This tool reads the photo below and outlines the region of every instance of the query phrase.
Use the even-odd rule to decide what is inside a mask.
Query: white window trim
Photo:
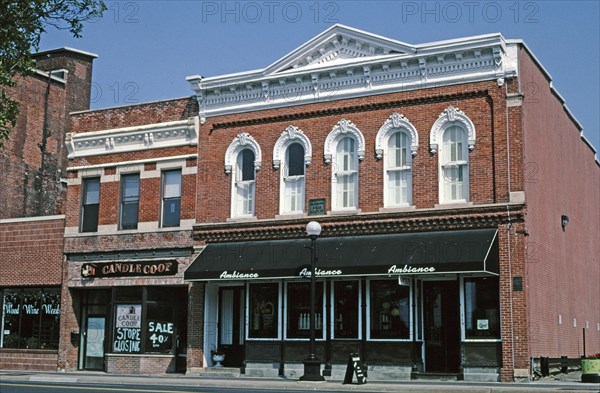
[[[389,155],[389,147],[387,146],[390,138],[394,136],[398,132],[402,132],[408,137],[410,142],[412,137],[409,131],[405,128],[390,128],[391,131],[386,133],[386,137],[384,141],[386,148],[385,148],[384,161],[384,208],[401,208],[410,207],[412,204],[412,159],[416,154],[416,150],[413,150],[413,144],[411,140],[411,165],[404,165],[391,169],[388,167],[389,161],[387,158]],[[389,172],[394,172],[411,173],[407,180],[407,202],[405,203],[393,204],[390,202],[389,187]]]
[[[337,144],[341,138],[349,135],[353,136],[357,145],[357,149],[356,147],[359,162],[360,161],[364,160],[365,154],[365,139],[363,135],[354,123],[345,119],[341,119],[332,129],[326,138],[324,146],[324,157],[325,163],[329,164],[332,163],[332,158],[335,156]]]
[[[403,130],[409,138],[410,142],[411,153],[413,157],[417,155],[418,147],[418,133],[416,129],[404,115],[396,113],[393,113],[383,124],[376,135],[375,144],[375,148],[376,158],[379,160],[383,158],[384,152],[387,148],[387,144],[389,137],[397,131]]]
[[[306,169],[304,172],[304,176],[302,191],[302,199],[303,201],[301,210],[285,211],[285,180],[284,182],[287,150],[292,143],[298,143],[304,148],[304,162],[305,168],[311,165],[312,159],[312,147],[310,141],[306,135],[297,127],[290,125],[282,133],[276,143],[273,150],[273,168],[280,169],[282,161],[284,164],[284,168],[281,168],[280,181],[279,215],[283,216],[288,215],[297,215],[304,214],[305,210],[306,186]]]
[[[182,220],[181,203],[183,199],[183,168],[179,166],[168,166],[160,169],[160,209],[159,214],[160,214],[158,222],[159,224],[159,228],[180,228]],[[163,224],[164,202],[164,172],[180,170],[181,177],[180,184],[181,184],[180,193],[180,226],[164,227]],[[141,199],[141,181],[142,179],[140,174],[140,201]],[[138,230],[139,228],[139,221],[138,223]]]
[[[282,326],[283,311],[283,307],[282,300],[283,302],[282,286],[282,282],[272,281],[267,281],[264,283],[272,283],[277,284],[278,288],[278,298],[279,306],[277,309],[277,326]],[[249,336],[249,328],[245,328],[245,341],[280,341],[282,333],[281,329],[277,329],[277,337],[271,338],[254,338]],[[246,295],[246,311],[245,320],[249,324],[250,310],[250,288],[251,282],[247,282],[245,286]]]
[[[376,342],[412,342],[415,334],[414,329],[413,302],[413,290],[414,280],[411,280],[411,284],[409,288],[409,337],[405,339],[391,338],[371,338],[371,295],[370,297],[371,282],[374,281],[386,280],[386,278],[383,277],[379,278],[373,278],[367,280],[366,296],[366,301],[367,305],[366,310],[366,331],[367,335],[366,340]],[[394,275],[394,279],[397,280],[398,278]]]
[[[362,281],[358,279],[354,279],[350,278],[345,279],[331,280],[332,285],[331,286],[330,297],[331,313],[332,317],[329,326],[331,334],[331,339],[341,341],[351,341],[362,340],[363,334],[363,330],[361,314],[362,306]],[[358,320],[358,338],[335,338],[335,333],[335,282],[343,282],[348,281],[358,282],[358,307],[356,311],[357,316]]]
[[[450,106],[442,112],[434,123],[430,132],[430,149],[431,153],[435,154],[443,142],[443,134],[448,127],[455,125],[461,126],[467,133],[467,140],[469,151],[471,151],[475,148],[476,136],[475,126],[468,116],[457,108]]]
[[[459,303],[460,307],[460,314],[461,336],[461,342],[502,342],[502,322],[501,315],[499,315],[500,321],[500,338],[496,339],[466,339],[466,315],[465,298],[464,277],[460,277],[460,284],[459,289],[460,295],[460,299]],[[472,276],[471,278],[477,278],[484,277],[486,276]],[[501,311],[500,304],[499,306],[499,311]]]
[[[448,163],[443,163],[444,153],[443,141],[438,154],[438,172],[439,182],[438,186],[439,192],[439,204],[441,205],[462,204],[470,202],[470,169],[469,160],[461,160]],[[462,190],[463,198],[459,199],[450,199],[445,196],[445,189],[446,181],[444,175],[444,169],[447,167],[452,167],[459,168],[460,166],[464,167]],[[464,132],[465,132],[464,128],[459,124],[448,124],[444,129],[442,133],[442,138],[447,129],[453,126],[457,126]],[[467,159],[470,150],[466,150]]]
[[[450,106],[443,111],[433,125],[430,134],[430,150],[432,154],[438,153],[438,199],[440,205],[449,204],[457,204],[468,203],[470,200],[470,187],[469,176],[470,170],[468,156],[469,152],[475,148],[476,136],[476,132],[474,124],[466,114],[453,106]],[[467,198],[453,200],[444,198],[444,181],[442,160],[444,156],[440,150],[443,148],[443,136],[446,130],[453,126],[458,126],[466,132],[468,148],[466,165],[467,171],[463,184],[463,193]]]
[[[283,323],[282,323],[284,335],[284,340],[289,341],[309,341],[309,338],[287,338],[287,325],[289,308],[287,307],[288,293],[288,287],[290,283],[292,284],[301,281],[286,281],[284,286],[285,290],[284,301],[283,305],[284,313]],[[325,341],[326,339],[325,329],[328,323],[327,319],[326,308],[326,288],[327,286],[325,281],[317,280],[315,284],[321,281],[323,290],[323,296],[322,313],[323,317],[321,326],[322,338],[316,337],[315,340],[318,341]],[[318,330],[315,328],[315,337],[317,334]],[[317,309],[314,310],[317,312]]]
[[[254,153],[255,157],[254,166],[255,174],[260,170],[262,161],[262,155],[260,147],[256,140],[249,133],[239,133],[233,140],[226,151],[225,158],[225,174],[232,174],[230,197],[230,217],[233,219],[251,219],[255,218],[256,200],[256,175],[254,182],[253,208],[251,214],[237,214],[236,195],[236,169],[238,156],[242,150],[249,149]]]
[[[276,170],[280,168],[281,162],[285,162],[285,153],[290,144],[295,143],[293,142],[299,143],[303,146],[305,155],[304,158],[305,162],[305,166],[310,166],[312,162],[312,146],[308,137],[297,127],[290,125],[283,131],[274,146],[273,153],[273,166]]]

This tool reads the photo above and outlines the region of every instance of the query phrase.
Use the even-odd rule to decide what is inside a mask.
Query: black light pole
[[[304,360],[304,375],[299,379],[302,381],[323,381],[324,379],[320,372],[321,361],[315,356],[315,300],[316,296],[315,284],[316,276],[315,272],[316,264],[316,241],[321,232],[321,227],[319,223],[315,221],[312,221],[307,224],[306,231],[311,240],[311,268],[310,277],[311,281],[310,292],[310,334],[309,353],[308,358]]]

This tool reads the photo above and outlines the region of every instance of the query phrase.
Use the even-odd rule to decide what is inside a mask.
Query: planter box
[[[582,382],[587,383],[600,383],[600,359],[582,359]]]

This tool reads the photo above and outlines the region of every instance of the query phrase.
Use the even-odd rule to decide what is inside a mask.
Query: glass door
[[[427,372],[458,373],[460,364],[460,311],[459,304],[458,281],[423,281],[424,322],[425,368]]]
[[[87,370],[104,370],[105,335],[105,326],[106,318],[103,316],[88,316],[86,320],[86,328],[84,332],[84,363],[83,368]]]

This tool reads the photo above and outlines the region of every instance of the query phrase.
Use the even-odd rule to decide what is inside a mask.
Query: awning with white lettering
[[[403,275],[486,272],[493,274],[499,274],[498,259],[497,229],[482,229],[357,236],[318,238],[317,243],[317,252],[316,273],[317,277],[332,277],[390,275],[394,276]],[[212,280],[247,280],[310,277],[310,239],[300,239],[236,242],[208,244],[185,272],[185,280],[191,281]]]

